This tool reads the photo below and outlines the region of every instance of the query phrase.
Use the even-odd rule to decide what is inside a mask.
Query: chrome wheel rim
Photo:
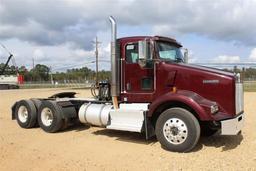
[[[53,120],[53,115],[52,110],[46,107],[46,108],[43,109],[41,113],[41,119],[42,123],[46,126],[50,126],[52,124]]]
[[[176,118],[172,118],[168,120],[167,120],[164,125],[163,128],[163,133],[165,138],[169,143],[177,145],[182,144],[187,138],[188,134],[188,130],[187,125],[180,119]]]
[[[18,118],[20,122],[25,123],[28,119],[28,111],[26,107],[22,105],[22,106],[19,107],[18,112]]]

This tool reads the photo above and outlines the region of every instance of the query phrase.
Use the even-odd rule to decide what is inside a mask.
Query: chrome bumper
[[[244,110],[244,97],[243,88],[243,84],[241,83],[236,83],[236,89],[235,96],[236,110],[236,114],[237,114],[242,111]]]
[[[237,135],[241,130],[244,124],[244,113],[243,113],[239,115],[235,118],[221,121],[221,135]]]

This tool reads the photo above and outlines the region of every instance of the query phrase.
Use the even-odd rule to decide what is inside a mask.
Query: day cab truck
[[[241,132],[244,120],[243,89],[243,85],[240,79],[239,75],[211,68],[193,65],[185,64],[183,55],[181,51],[182,45],[174,39],[166,37],[156,36],[143,36],[120,38],[116,38],[117,32],[116,23],[113,17],[110,17],[112,31],[111,40],[111,79],[110,83],[104,82],[99,83],[98,88],[98,94],[96,98],[76,98],[73,92],[60,93],[44,99],[36,99],[22,100],[15,103],[12,108],[12,119],[16,119],[19,125],[23,128],[31,128],[38,124],[44,131],[51,133],[65,129],[68,125],[78,120],[82,123],[103,127],[110,129],[144,133],[146,140],[155,135],[164,148],[171,151],[182,152],[187,152],[192,150],[197,143],[201,134],[210,136],[218,131],[222,135],[236,135]]]

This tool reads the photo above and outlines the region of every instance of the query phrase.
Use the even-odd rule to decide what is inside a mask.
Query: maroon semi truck
[[[52,133],[65,129],[68,125],[78,120],[82,123],[103,127],[110,129],[144,133],[147,139],[155,135],[163,147],[171,151],[184,152],[190,151],[196,145],[201,134],[209,136],[219,131],[223,135],[235,135],[240,132],[244,122],[243,99],[243,84],[241,83],[239,75],[211,68],[186,64],[181,49],[183,46],[174,39],[165,37],[155,36],[154,37],[144,36],[120,38],[116,39],[116,23],[113,17],[109,17],[112,27],[111,56],[111,83],[104,82],[100,82],[98,86],[98,93],[96,98],[76,98],[74,93],[70,92],[57,94],[45,99],[36,99],[22,100],[15,103],[12,108],[12,119],[16,119],[19,125],[24,128],[30,128],[39,125],[44,131]]]

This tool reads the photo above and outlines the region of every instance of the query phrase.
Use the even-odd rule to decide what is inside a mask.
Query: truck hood
[[[219,107],[223,109],[222,112],[233,114],[235,113],[235,86],[236,78],[235,74],[217,69],[195,65],[186,64],[180,63],[172,63],[164,62],[159,65],[159,67],[161,70],[157,72],[162,76],[166,75],[167,76],[162,78],[162,79],[167,81],[161,83],[161,78],[159,79],[158,84],[169,85],[175,86],[179,90],[185,90],[193,92],[211,101],[218,103]]]
[[[188,64],[180,63],[177,65],[181,65],[182,67],[186,67],[200,70],[209,72],[223,75],[227,76],[231,76],[231,77],[235,76],[234,73],[229,72],[214,68],[202,66],[192,64]]]

